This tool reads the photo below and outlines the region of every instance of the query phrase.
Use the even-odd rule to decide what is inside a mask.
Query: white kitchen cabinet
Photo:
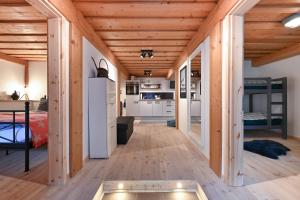
[[[163,101],[163,116],[175,116],[175,101],[169,100],[165,100],[167,101]]]
[[[147,100],[145,101],[140,101],[140,115],[138,116],[153,116],[153,101],[151,100]]]
[[[191,116],[196,117],[200,117],[201,115],[201,101],[199,100],[191,100]]]
[[[108,158],[116,147],[117,145],[116,120],[116,95],[115,82],[112,81],[106,78],[90,78],[89,81],[89,154],[90,158]]]
[[[153,116],[163,116],[163,102],[159,100],[155,101],[153,101]]]
[[[129,116],[140,116],[140,104],[139,97],[140,99],[139,95],[127,95],[126,98],[126,115]]]

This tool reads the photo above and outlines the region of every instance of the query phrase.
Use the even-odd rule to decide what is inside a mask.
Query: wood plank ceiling
[[[246,14],[245,19],[245,58],[252,60],[260,59],[273,53],[284,49],[294,45],[297,43],[300,43],[300,28],[291,29],[285,27],[282,23],[283,19],[295,13],[300,13],[300,0],[261,0],[257,5]]]
[[[26,60],[47,60],[47,18],[40,13],[30,5],[24,0],[0,0],[0,53],[1,53]]]
[[[173,68],[176,60],[183,51],[189,41],[201,26],[201,24],[216,5],[218,0],[125,0],[73,0],[74,4],[82,13],[87,20],[112,51],[123,66],[127,68],[130,74],[138,76],[143,76],[143,72],[146,68],[152,70],[153,76],[167,76],[169,69]],[[140,49],[150,49],[154,50],[154,58],[140,59]]]

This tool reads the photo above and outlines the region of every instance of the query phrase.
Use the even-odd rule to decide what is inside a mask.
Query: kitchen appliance
[[[175,89],[175,80],[170,80],[169,85],[170,90],[171,89]]]
[[[139,95],[139,83],[137,82],[127,82],[126,85],[126,95]]]

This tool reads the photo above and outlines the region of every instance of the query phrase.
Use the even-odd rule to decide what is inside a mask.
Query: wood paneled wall
[[[216,25],[210,34],[210,65],[210,125],[210,158],[209,162],[210,166],[219,177],[221,174],[222,150],[222,55],[222,46],[221,37],[222,39],[221,25],[219,21]]]
[[[82,137],[83,131],[83,97],[82,99],[83,91],[83,82],[82,53],[83,55],[82,48],[82,35],[79,29],[72,23],[70,27],[71,34],[70,41],[71,39],[70,46],[70,176],[72,177],[76,175],[78,171],[82,168],[83,164],[83,135]]]

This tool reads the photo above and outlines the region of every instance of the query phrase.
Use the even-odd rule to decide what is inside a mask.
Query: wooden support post
[[[211,50],[210,57],[210,161],[209,159],[210,166],[218,176],[221,176],[222,151],[222,49],[221,36],[222,32],[220,23],[218,23],[212,31],[210,35],[210,46]]]
[[[223,34],[223,84],[223,130],[222,128],[223,136],[223,170],[222,176],[226,183],[233,186],[242,186],[243,182],[243,159],[242,155],[243,151],[243,99],[244,92],[243,67],[244,58],[243,43],[243,26],[244,22],[242,16],[235,16],[229,15],[224,20],[222,24]]]
[[[83,67],[82,58],[83,53],[82,48],[82,35],[79,29],[73,24],[71,26],[71,33],[70,66],[70,173],[71,177],[75,176],[80,169],[82,168],[83,164],[83,136],[82,138],[83,130],[83,72],[82,65]]]
[[[68,92],[65,82],[67,74],[67,65],[63,60],[68,58],[68,53],[67,55],[62,51],[63,47],[62,32],[62,25],[63,23],[61,18],[53,18],[48,20],[48,90],[49,102],[48,121],[49,125],[48,130],[48,149],[49,171],[49,183],[54,184],[62,184],[66,182],[67,178],[67,152],[66,148],[67,144],[67,130],[66,125],[68,122],[66,117],[67,113],[66,101]]]
[[[48,65],[47,63],[48,79],[48,96],[49,100],[48,117],[48,143],[49,183],[52,184],[64,184],[67,180],[69,164],[69,107],[69,39],[69,23],[61,13],[47,0],[25,0],[31,5],[48,18],[48,52],[47,56]]]
[[[29,81],[29,65],[28,61],[27,61],[24,66],[24,83],[25,87],[28,87]]]

